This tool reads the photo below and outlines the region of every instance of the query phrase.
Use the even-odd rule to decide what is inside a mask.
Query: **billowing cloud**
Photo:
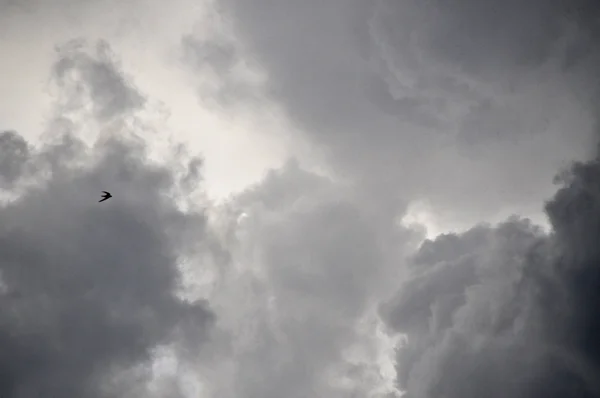
[[[547,236],[525,219],[511,219],[497,227],[480,226],[460,235],[446,235],[425,243],[412,261],[413,275],[402,284],[395,299],[385,306],[383,311],[390,325],[407,335],[407,342],[398,353],[398,381],[409,397],[547,397],[600,397],[599,371],[600,353],[596,339],[599,328],[599,314],[594,302],[598,301],[599,255],[597,247],[600,198],[597,183],[600,170],[598,161],[576,165],[564,185],[546,207],[554,231]]]
[[[394,392],[393,377],[379,375],[385,361],[378,354],[385,350],[374,336],[379,326],[375,311],[377,302],[392,293],[399,269],[396,260],[405,249],[411,232],[394,228],[390,219],[383,222],[372,214],[353,190],[303,170],[293,161],[281,170],[272,173],[262,182],[238,197],[228,205],[229,211],[245,213],[238,220],[230,235],[231,261],[221,268],[210,302],[219,315],[220,338],[213,340],[210,349],[214,354],[202,370],[210,396],[233,397],[307,397],[328,396],[337,397],[360,396],[381,397]]]
[[[424,198],[441,212],[469,222],[493,218],[504,211],[535,214],[554,193],[553,176],[572,160],[594,158],[597,136],[593,129],[597,123],[598,7],[594,2],[527,2],[462,1],[458,3],[403,1],[337,1],[277,2],[225,0],[219,3],[238,33],[236,39],[263,68],[267,77],[264,93],[283,107],[292,123],[318,148],[324,148],[339,174],[351,180],[362,193],[358,212],[372,223],[370,234],[383,241],[392,228],[384,222],[405,211],[405,203]],[[597,335],[595,303],[597,290],[596,175],[600,175],[595,161],[574,167],[573,176],[545,207],[553,231],[548,234],[525,218],[513,217],[497,226],[479,225],[462,234],[448,235],[425,244],[411,262],[406,281],[394,273],[375,268],[378,283],[397,276],[398,295],[381,308],[388,326],[408,337],[397,357],[397,385],[411,397],[494,397],[599,396],[597,352],[591,336]],[[312,378],[297,386],[290,380],[284,384],[309,396],[352,396],[361,390],[328,390]],[[290,228],[272,235],[269,241],[281,243],[294,258],[299,258],[284,236],[294,236],[293,242],[302,242],[305,235],[295,236],[293,219],[284,218]],[[402,253],[395,253],[385,260],[369,260],[403,267]],[[331,270],[350,261],[333,257],[319,265]],[[323,237],[304,250],[318,252]],[[331,351],[328,356],[337,364],[348,363]],[[359,247],[366,251],[370,241],[364,235]],[[381,298],[374,289],[360,297]],[[250,380],[260,380],[260,368],[255,368]],[[331,243],[339,254],[350,249]],[[348,299],[356,309],[361,304]],[[329,325],[332,317],[318,325]],[[311,292],[312,283],[302,289]]]
[[[597,52],[594,3],[582,1],[517,2],[463,1],[449,5],[443,2],[328,0],[264,2],[256,0],[210,2],[219,18],[205,18],[187,35],[192,12],[186,0],[174,3],[172,14],[161,4],[146,0],[109,11],[104,2],[62,3],[45,22],[49,31],[68,20],[69,10],[97,28],[83,32],[103,35],[105,22],[118,42],[121,22],[134,20],[129,10],[149,5],[139,18],[146,27],[117,46],[131,61],[123,67],[105,40],[91,45],[79,39],[57,47],[59,60],[51,68],[55,105],[41,142],[28,141],[12,131],[0,134],[0,186],[12,196],[0,209],[0,340],[5,360],[0,362],[0,395],[22,398],[44,395],[94,397],[186,396],[231,398],[320,397],[399,397],[401,388],[410,398],[599,396],[596,313],[597,162],[577,164],[546,208],[553,230],[548,234],[523,217],[513,217],[498,225],[479,224],[463,233],[448,234],[427,242],[411,257],[421,235],[400,223],[410,203],[424,199],[439,214],[468,225],[510,212],[535,213],[556,189],[551,179],[564,163],[594,153]],[[228,122],[194,126],[196,118],[180,118],[192,130],[208,127],[210,134],[229,137],[214,146],[253,146],[252,138],[236,143],[227,129],[242,130],[245,137],[260,137],[246,116],[251,113],[269,129],[306,138],[334,170],[328,178],[309,171],[318,167],[303,157],[267,174],[263,180],[217,205],[201,200],[203,161],[173,150],[160,121],[170,104],[181,114],[197,112]],[[152,58],[181,33],[185,59],[192,68],[202,109],[178,91],[190,83]],[[168,93],[164,113],[155,111],[151,96],[140,93],[127,71],[136,71],[155,93]],[[13,37],[20,37],[16,22],[43,20],[25,16],[7,26]],[[100,190],[113,191],[114,198],[98,204]],[[234,156],[222,162],[245,164]],[[403,335],[407,337],[400,350],[394,350]],[[187,27],[172,28],[185,18]]]
[[[204,301],[189,302],[180,299],[181,279],[178,264],[187,247],[207,234],[204,215],[181,212],[172,195],[180,185],[180,176],[169,167],[148,162],[145,144],[128,131],[108,131],[92,148],[77,137],[75,116],[86,117],[87,102],[93,105],[87,120],[103,127],[110,121],[134,115],[140,96],[103,54],[83,47],[60,53],[56,69],[63,94],[73,100],[69,111],[50,125],[46,134],[48,142],[32,150],[17,133],[3,133],[0,175],[13,180],[21,175],[33,181],[18,197],[0,209],[0,344],[3,354],[0,363],[0,395],[12,398],[47,396],[86,397],[148,396],[144,386],[151,378],[151,365],[157,348],[175,343],[194,351],[203,340],[215,317]],[[112,191],[114,198],[98,204],[101,190]],[[181,179],[197,179],[197,174],[189,173]],[[71,80],[71,86],[63,86],[67,74]],[[75,92],[65,92],[74,85]]]

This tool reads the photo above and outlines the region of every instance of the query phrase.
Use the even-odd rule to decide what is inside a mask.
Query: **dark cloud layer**
[[[400,288],[397,297],[383,309],[389,323],[397,330],[407,333],[408,342],[398,353],[398,373],[400,386],[407,390],[407,397],[580,397],[600,397],[600,350],[597,338],[600,328],[600,314],[596,304],[600,298],[600,251],[598,247],[600,219],[599,161],[575,165],[562,187],[546,207],[553,229],[549,236],[543,234],[526,220],[512,219],[495,228],[483,226],[477,227],[461,235],[446,235],[425,243],[413,261],[413,275]]]
[[[316,144],[325,147],[336,170],[354,179],[366,194],[362,205],[381,206],[390,220],[395,214],[389,201],[400,203],[423,197],[466,216],[486,217],[499,209],[539,204],[553,193],[552,178],[565,161],[594,158],[597,118],[599,37],[597,1],[569,1],[378,1],[374,2],[330,0],[264,2],[260,0],[224,0],[220,3],[235,27],[240,44],[266,69],[266,94],[282,106],[292,122]],[[426,243],[412,260],[409,278],[402,283],[395,298],[381,308],[389,327],[408,336],[397,356],[398,383],[408,398],[531,397],[600,397],[600,346],[596,341],[600,327],[597,303],[600,296],[599,197],[600,165],[596,160],[576,165],[545,209],[553,229],[549,235],[524,218],[511,218],[496,227],[480,225],[461,235],[447,235]],[[319,266],[333,269],[351,260],[331,258]],[[222,61],[232,59],[234,51],[225,58],[202,58],[217,69]],[[209,48],[187,46],[199,54],[210,55]]]
[[[190,350],[200,344],[214,317],[206,303],[182,301],[177,294],[181,286],[181,276],[178,269],[179,254],[190,244],[202,240],[205,233],[205,216],[182,213],[170,195],[171,190],[180,185],[179,177],[169,168],[148,163],[145,144],[123,130],[119,136],[106,136],[90,149],[76,137],[77,132],[56,128],[76,126],[63,117],[49,127],[47,134],[53,140],[35,151],[28,151],[26,142],[15,133],[3,133],[2,157],[0,175],[15,180],[23,166],[29,173],[22,175],[39,182],[0,209],[0,387],[0,395],[7,398],[60,397],[101,397],[148,396],[141,387],[151,374],[146,366],[151,364],[154,349],[163,344],[179,343]],[[111,62],[93,51],[86,53],[81,49],[71,51],[58,62],[59,76],[73,75],[73,84],[82,90],[67,93],[75,102],[96,101],[90,121],[98,123],[114,118],[131,116],[132,98],[141,98],[123,79]],[[101,190],[111,191],[115,197],[106,202],[98,203]],[[192,166],[188,175],[182,176],[184,185],[199,177]],[[126,371],[134,372],[122,382],[116,378]]]
[[[438,92],[438,111],[443,111],[448,99],[442,93],[450,88],[453,95],[462,94],[473,100],[489,101],[489,98],[478,98],[477,88],[468,85],[483,76],[488,84],[507,83],[504,77],[527,80],[532,69],[556,58],[564,65],[583,67],[590,58],[598,55],[595,40],[599,32],[592,15],[598,15],[595,2],[583,0],[573,2],[557,1],[502,2],[465,0],[448,4],[442,1],[380,1],[372,3],[339,1],[280,2],[276,6],[260,1],[225,0],[222,7],[232,18],[240,34],[238,39],[254,51],[270,74],[271,93],[284,104],[292,117],[303,125],[310,124],[309,131],[327,138],[329,134],[342,134],[343,140],[392,140],[403,135],[396,129],[386,124],[386,118],[374,112],[373,105],[364,94],[364,88],[381,99],[378,103],[400,112],[406,107],[405,117],[413,117],[420,104],[429,112],[436,102],[427,92]],[[366,127],[371,127],[371,135],[354,136],[353,130],[362,131]],[[370,67],[369,62],[380,62],[387,70]],[[421,99],[414,97],[415,88],[424,95]],[[404,93],[393,93],[404,84]],[[200,47],[201,54],[212,54]],[[393,124],[397,126],[400,120],[394,118]],[[422,65],[422,61],[429,61],[429,65]]]
[[[278,103],[290,119],[315,144],[325,148],[337,171],[362,182],[367,190],[384,191],[387,198],[427,198],[436,207],[459,213],[458,219],[480,220],[504,209],[529,209],[554,192],[550,182],[555,170],[569,160],[593,157],[589,151],[597,84],[598,52],[595,2],[587,1],[470,1],[378,1],[374,2],[327,0],[265,2],[260,0],[224,0],[217,3],[235,29],[238,51],[226,46],[216,54],[212,47],[186,45],[186,49],[197,54],[195,58],[224,71],[224,81],[229,81],[231,61],[240,57],[260,63],[267,77],[264,94]]]

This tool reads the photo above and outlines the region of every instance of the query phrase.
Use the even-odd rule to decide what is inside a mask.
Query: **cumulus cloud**
[[[480,226],[460,235],[445,235],[424,244],[412,261],[413,275],[404,282],[394,300],[384,306],[383,312],[390,325],[407,335],[407,342],[398,353],[398,382],[407,392],[407,397],[476,397],[484,395],[494,397],[596,397],[600,395],[598,345],[595,341],[598,331],[598,311],[593,304],[598,298],[598,250],[595,242],[598,238],[598,197],[597,181],[600,174],[599,162],[575,165],[569,179],[546,207],[554,231],[547,236],[527,220],[512,219],[496,227]]]
[[[204,376],[211,396],[234,397],[324,396],[343,397],[355,394],[370,396],[385,383],[377,375],[382,364],[378,356],[352,354],[352,350],[371,352],[380,348],[377,339],[368,340],[378,327],[373,312],[376,302],[391,292],[390,283],[399,270],[392,261],[404,247],[409,231],[399,230],[394,234],[382,234],[386,227],[364,210],[359,198],[346,188],[301,169],[296,162],[291,162],[231,202],[228,207],[233,213],[243,211],[245,216],[236,225],[230,236],[231,260],[221,271],[210,303],[219,315],[220,338],[212,340],[210,361],[204,363]],[[394,390],[393,383],[386,387],[386,394]]]
[[[1,283],[0,338],[3,354],[0,364],[0,395],[17,398],[45,396],[88,397],[147,396],[150,392],[143,388],[152,377],[151,366],[157,347],[181,343],[183,348],[193,349],[202,343],[215,316],[204,301],[189,302],[180,299],[181,277],[178,267],[180,256],[191,243],[207,234],[204,215],[182,212],[171,195],[180,178],[170,167],[148,162],[145,144],[126,131],[107,133],[91,148],[78,138],[73,115],[86,116],[86,102],[93,104],[88,120],[102,126],[110,119],[132,116],[141,97],[103,53],[82,45],[60,53],[56,68],[59,86],[68,74],[76,90],[65,94],[78,103],[47,128],[47,142],[34,150],[16,133],[3,133],[0,175],[13,181],[22,175],[35,181],[15,199],[0,209],[0,277]],[[115,196],[109,201],[98,204],[100,190],[110,190]],[[198,178],[192,173],[182,178]],[[59,129],[63,125],[75,130]]]

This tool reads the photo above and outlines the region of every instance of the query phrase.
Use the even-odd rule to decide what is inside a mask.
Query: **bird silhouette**
[[[101,196],[103,197],[101,198],[104,198],[99,201],[100,202],[102,202],[112,197],[112,196],[109,192],[105,191],[101,191],[105,194]]]

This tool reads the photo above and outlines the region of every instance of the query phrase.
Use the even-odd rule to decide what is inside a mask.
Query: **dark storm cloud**
[[[350,175],[368,185],[366,189],[375,192],[385,189],[387,197],[428,198],[434,207],[445,206],[472,220],[487,217],[505,208],[530,208],[553,193],[550,181],[555,170],[568,160],[587,157],[591,132],[598,50],[593,1],[507,2],[463,0],[459,2],[377,1],[281,1],[274,4],[258,0],[225,0],[218,3],[236,31],[236,38],[252,60],[264,67],[267,78],[265,92],[314,143],[325,146],[339,172]],[[209,48],[197,47],[200,59],[212,53]]]
[[[482,226],[460,235],[442,236],[424,245],[413,261],[413,275],[400,287],[398,295],[383,310],[389,323],[397,330],[407,334],[408,341],[398,354],[398,382],[410,398],[447,397],[600,397],[600,346],[596,340],[600,329],[600,314],[595,304],[600,298],[600,251],[597,244],[600,232],[600,162],[576,164],[563,187],[545,206],[554,231],[546,236],[525,220],[510,220],[496,228]]]
[[[40,184],[24,192],[19,198],[0,209],[0,345],[2,352],[0,363],[0,395],[9,398],[25,398],[46,396],[67,397],[123,397],[143,385],[150,373],[142,368],[141,379],[131,376],[120,382],[115,381],[121,374],[150,364],[154,348],[162,344],[178,343],[191,350],[200,345],[214,317],[205,302],[184,302],[177,295],[182,280],[177,266],[180,253],[206,234],[204,215],[183,214],[170,195],[172,188],[180,185],[179,178],[167,167],[148,164],[145,144],[123,131],[121,137],[105,137],[90,150],[70,131],[57,128],[61,126],[72,127],[67,118],[60,123],[51,124],[46,135],[62,137],[30,154],[27,162],[36,165],[30,169]],[[58,62],[60,71],[78,74],[75,85],[82,89],[73,101],[83,103],[87,92],[96,100],[94,115],[99,123],[111,117],[132,115],[132,98],[141,98],[115,71],[115,67],[106,59],[73,54]],[[19,160],[26,145],[20,137],[13,134],[9,138],[15,153],[3,146],[2,150]],[[182,178],[184,185],[198,177],[193,164]],[[108,202],[98,203],[101,190],[110,190],[114,196]]]

